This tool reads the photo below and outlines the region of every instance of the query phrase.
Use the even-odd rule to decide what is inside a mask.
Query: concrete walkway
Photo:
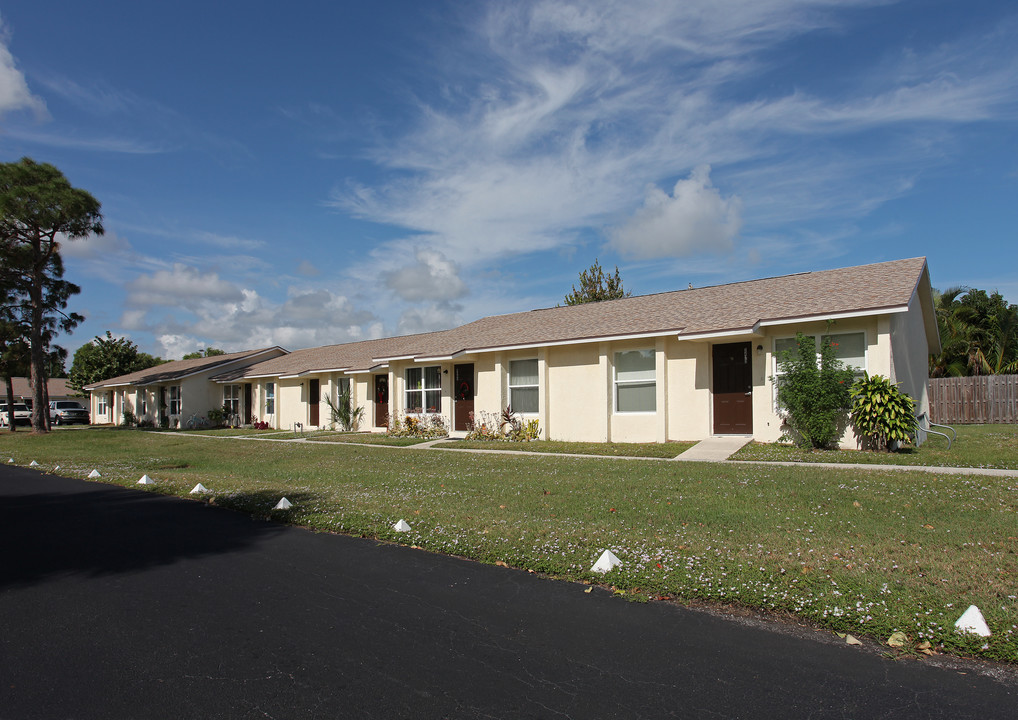
[[[947,466],[927,466],[900,464],[802,462],[798,461],[773,461],[733,460],[727,459],[752,440],[751,436],[722,436],[705,439],[674,458],[598,455],[571,453],[553,453],[504,449],[496,447],[489,449],[479,449],[450,447],[451,439],[444,437],[412,445],[396,446],[371,443],[334,443],[356,447],[386,448],[396,451],[421,449],[430,451],[487,454],[502,454],[538,456],[561,458],[568,457],[588,459],[670,462],[708,462],[739,465],[755,465],[797,467],[808,467],[820,469],[886,471],[911,471],[935,474],[973,475],[997,477],[1018,477],[1018,469],[1008,469]],[[187,436],[211,439],[240,440],[289,443],[307,443],[314,442],[303,436],[289,437],[268,437],[209,435],[191,434]],[[326,441],[314,444],[330,444]]]
[[[712,437],[703,440],[674,458],[675,461],[711,462],[719,462],[725,460],[753,440],[751,436],[734,436],[729,435]]]

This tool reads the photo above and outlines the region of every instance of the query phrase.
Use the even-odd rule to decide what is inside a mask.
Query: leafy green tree
[[[607,275],[596,258],[594,264],[586,270],[581,271],[579,278],[580,287],[572,286],[572,292],[564,297],[564,301],[567,306],[625,298],[630,297],[632,293],[625,290],[616,265],[614,275]]]
[[[51,165],[37,163],[27,157],[16,163],[0,163],[0,252],[4,284],[10,289],[14,302],[4,310],[7,318],[20,325],[29,345],[33,403],[32,426],[35,433],[48,430],[47,375],[47,357],[50,343],[58,332],[69,332],[85,318],[77,314],[64,312],[70,297],[80,292],[79,287],[63,279],[63,263],[58,250],[61,239],[73,240],[104,233],[100,203],[86,191],[74,188],[58,169]]]
[[[796,339],[796,347],[780,354],[778,360],[780,374],[772,379],[777,385],[778,402],[785,412],[792,440],[801,447],[820,449],[830,447],[840,438],[847,421],[853,375],[838,358],[829,337],[823,337],[818,365],[816,344],[813,337],[798,333]]]
[[[989,293],[978,289],[955,287],[935,294],[936,313],[941,338],[942,352],[930,357],[930,377],[940,377],[1010,373],[1018,372],[1018,306],[1009,303],[997,292]]]
[[[29,349],[23,338],[17,324],[0,319],[0,374],[4,381],[6,391],[7,405],[0,412],[6,412],[8,418],[13,418],[14,391],[13,386],[13,378],[26,375],[29,355]],[[16,432],[16,424],[10,421],[9,426],[9,432]]]
[[[183,355],[182,360],[206,358],[227,354],[224,350],[212,347],[208,347],[203,350],[197,351]]]
[[[161,364],[166,361],[138,351],[138,346],[127,338],[114,338],[109,330],[105,338],[99,337],[82,346],[74,353],[68,386],[81,394],[86,386],[105,380],[141,370]]]

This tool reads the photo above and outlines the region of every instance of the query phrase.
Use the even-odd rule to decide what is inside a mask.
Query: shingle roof
[[[214,376],[213,381],[225,382],[242,378],[286,376],[315,371],[338,370],[366,370],[383,363],[375,359],[381,357],[413,356],[437,341],[437,337],[453,332],[448,330],[421,334],[369,340],[298,350],[248,367]]]
[[[849,314],[885,311],[907,307],[927,264],[924,257],[840,269],[805,273],[579,305],[486,317],[454,329],[415,335],[363,341],[301,350],[214,378],[223,381],[240,377],[281,376],[330,370],[363,371],[400,357],[435,358],[494,348],[545,345],[613,337],[675,334],[680,337],[750,331],[760,324]]]
[[[149,368],[102,381],[85,387],[89,390],[112,386],[129,385],[140,386],[175,380],[197,373],[211,370],[241,360],[249,359],[253,363],[259,355],[275,350],[287,352],[277,346],[186,360],[173,361]]]
[[[587,339],[655,334],[696,335],[750,330],[760,323],[907,307],[927,262],[921,257],[869,265],[791,275],[586,304],[487,317],[455,329],[433,339],[420,355],[440,357],[464,351],[527,345],[552,344]]]

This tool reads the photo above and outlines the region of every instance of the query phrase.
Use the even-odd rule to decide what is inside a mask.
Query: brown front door
[[[309,382],[309,426],[319,426],[320,414],[320,380],[312,378]]]
[[[454,431],[468,431],[472,429],[472,417],[474,410],[475,380],[473,364],[454,365]]]
[[[374,390],[375,398],[375,427],[388,427],[389,420],[388,405],[389,398],[388,387],[388,377],[385,375],[377,375],[375,378],[375,386]]]
[[[244,414],[246,418],[244,423],[249,424],[254,422],[252,395],[252,383],[245,383],[244,388]]]
[[[713,382],[714,434],[752,434],[752,376],[751,343],[732,343],[713,346]]]

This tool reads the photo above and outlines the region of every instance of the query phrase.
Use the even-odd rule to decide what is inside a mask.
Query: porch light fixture
[[[760,357],[763,353],[763,348],[762,344],[758,344],[756,348],[757,354]]]

